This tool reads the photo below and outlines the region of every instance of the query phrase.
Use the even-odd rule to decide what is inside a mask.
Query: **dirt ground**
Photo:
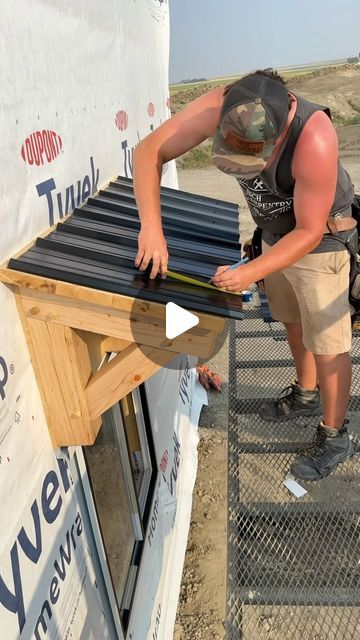
[[[225,640],[226,590],[226,529],[227,507],[226,482],[227,474],[227,400],[228,378],[228,348],[226,342],[221,350],[209,365],[223,376],[224,388],[221,394],[210,393],[209,406],[203,410],[200,423],[199,468],[193,499],[192,518],[174,636],[174,640]],[[313,101],[327,105],[345,118],[353,117],[360,105],[360,67],[317,76],[299,83],[299,89],[292,83],[291,90]],[[253,224],[241,192],[235,180],[213,168],[179,171],[179,186],[183,190],[239,203],[240,237],[242,242],[251,235]],[[341,160],[353,179],[356,190],[360,192],[360,124],[337,127]]]

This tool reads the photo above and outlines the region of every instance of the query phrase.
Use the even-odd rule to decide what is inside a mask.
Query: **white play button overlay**
[[[132,340],[145,357],[158,367],[181,371],[185,368],[184,360],[185,354],[199,357],[203,363],[214,357],[224,343],[227,337],[226,325],[222,330],[222,323],[218,325],[206,311],[205,303],[203,297],[199,303],[199,310],[193,308],[189,300],[190,313],[187,309],[188,305],[185,295],[186,291],[181,288],[184,298],[178,298],[178,283],[174,287],[177,296],[171,294],[169,283],[165,283],[163,298],[163,304],[159,307],[159,298],[160,282],[146,280],[146,286],[138,292],[131,307],[130,324]],[[212,299],[205,297],[211,307],[211,312],[216,312]],[[224,298],[222,310],[227,311],[226,301]],[[166,357],[169,353],[173,356],[165,363]],[[192,299],[193,291],[189,291],[189,298]]]
[[[174,303],[170,302],[166,304],[166,339],[173,339],[197,325],[199,322],[199,318],[193,314]]]

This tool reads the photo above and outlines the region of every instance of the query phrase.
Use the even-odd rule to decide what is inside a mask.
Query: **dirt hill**
[[[330,107],[338,135],[340,152],[343,157],[360,154],[360,65],[353,65],[338,68],[330,73],[320,73],[316,77],[294,80],[289,83],[289,89],[308,99]]]
[[[314,102],[330,107],[338,134],[340,152],[342,156],[360,155],[360,65],[344,65],[340,67],[333,67],[314,71],[310,73],[288,79],[287,84],[290,90]],[[210,89],[213,86],[209,83],[178,91],[172,98],[172,108],[174,113],[199,96]],[[202,154],[203,167],[210,161],[210,154]]]

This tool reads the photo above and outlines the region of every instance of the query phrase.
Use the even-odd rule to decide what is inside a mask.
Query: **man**
[[[327,110],[287,91],[282,78],[271,69],[248,75],[229,86],[217,88],[200,97],[163,124],[139,144],[134,153],[134,185],[141,223],[136,264],[144,270],[152,260],[151,277],[166,276],[168,253],[161,223],[160,184],[163,164],[179,156],[208,138],[213,138],[213,159],[218,168],[236,177],[245,195],[253,218],[263,232],[263,251],[260,257],[233,270],[228,270],[228,265],[217,268],[212,283],[229,291],[245,290],[254,282],[264,279],[272,316],[284,323],[298,378],[282,395],[261,408],[261,416],[268,420],[284,420],[301,415],[315,415],[321,412],[320,396],[321,392],[323,418],[319,424],[313,446],[307,455],[300,456],[291,464],[291,471],[300,480],[318,480],[355,453],[347,429],[346,414],[350,390],[351,368],[349,353],[351,342],[351,326],[348,299],[349,273],[349,253],[337,237],[348,236],[355,224],[351,217],[353,190],[350,178],[338,161],[337,136]]]

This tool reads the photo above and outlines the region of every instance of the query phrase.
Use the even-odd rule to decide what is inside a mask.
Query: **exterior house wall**
[[[169,20],[167,0],[110,0],[105,3],[94,0],[3,0],[0,7],[2,108],[0,114],[1,152],[0,261],[4,261],[74,209],[116,175],[131,176],[133,148],[148,132],[169,116],[168,70]],[[91,547],[94,536],[78,496],[79,477],[75,478],[66,452],[52,449],[36,382],[12,291],[0,284],[0,500],[2,525],[0,529],[0,626],[3,638],[114,638],[114,630],[104,602]],[[192,486],[196,465],[196,418],[192,417],[192,391],[196,382],[187,360],[178,373],[162,370],[147,388],[154,432],[163,434],[157,442],[159,469],[157,498],[161,503],[163,530],[154,550],[155,532],[147,531],[149,549],[144,555],[144,563],[156,565],[159,576],[145,603],[146,571],[138,582],[134,604],[141,607],[142,623],[138,622],[134,605],[128,635],[134,640],[167,637],[172,627],[190,512]],[[177,539],[179,522],[182,530],[179,552],[175,559],[175,591],[168,590],[168,559]],[[167,413],[157,401],[159,387],[168,385],[177,389],[177,401]],[[165,168],[163,185],[177,187],[176,171],[172,164]],[[161,468],[164,448],[171,448],[172,469]],[[186,454],[188,462],[179,454],[179,446]],[[186,407],[182,401],[186,389]]]

